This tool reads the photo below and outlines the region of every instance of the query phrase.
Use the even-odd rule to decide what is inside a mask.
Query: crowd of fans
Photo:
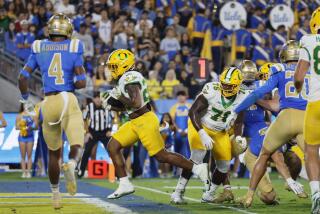
[[[75,31],[73,36],[81,40],[85,46],[85,66],[88,76],[88,83],[89,89],[99,90],[109,87],[109,77],[105,72],[104,64],[109,53],[114,49],[123,48],[128,49],[136,54],[137,62],[137,67],[148,79],[151,97],[155,100],[161,98],[175,98],[174,88],[183,85],[191,98],[195,96],[201,86],[193,76],[190,62],[192,57],[199,57],[203,46],[207,44],[204,34],[209,30],[211,37],[209,43],[212,53],[212,58],[210,62],[210,80],[216,80],[224,67],[230,63],[225,56],[230,52],[231,36],[232,32],[222,27],[218,18],[219,10],[225,1],[211,0],[89,0],[0,0],[0,26],[4,35],[4,47],[7,52],[15,55],[25,62],[30,52],[30,46],[35,39],[43,39],[48,37],[46,23],[52,14],[59,12],[67,14],[73,21]],[[319,6],[318,1],[307,0],[303,1],[278,0],[268,1],[257,0],[251,1],[239,0],[245,7],[248,13],[247,20],[241,20],[241,29],[235,31],[236,39],[236,51],[237,59],[249,58],[256,62],[258,66],[267,61],[277,61],[277,53],[282,44],[289,38],[299,40],[301,36],[309,32],[308,20],[312,11]],[[295,11],[298,18],[293,28],[287,30],[283,25],[273,30],[268,19],[268,15],[274,6],[282,3],[287,4]]]

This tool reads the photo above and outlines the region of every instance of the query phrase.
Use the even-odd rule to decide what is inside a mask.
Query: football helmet
[[[318,30],[320,29],[320,7],[318,7],[312,14],[310,21],[310,29],[312,34],[318,34]]]
[[[134,67],[135,62],[135,58],[134,54],[130,51],[125,49],[120,49],[113,51],[109,56],[106,64],[108,71],[112,73],[111,74],[112,78],[116,80],[126,72]]]
[[[73,31],[73,25],[71,21],[67,16],[62,13],[58,13],[58,14],[53,15],[49,20],[47,24],[48,26],[48,32],[51,37],[51,35],[66,36],[67,38],[71,38]]]
[[[230,97],[237,94],[240,88],[240,86],[243,80],[243,77],[241,72],[238,68],[234,67],[226,67],[220,76],[220,86],[221,94],[225,97]]]
[[[260,67],[260,68],[258,72],[258,75],[260,80],[264,80],[265,81],[269,79],[270,71],[270,69],[273,64],[274,63],[266,63],[264,64]]]
[[[243,77],[243,81],[248,82],[252,82],[256,80],[256,78],[258,71],[256,66],[254,62],[250,60],[243,60],[240,66],[240,70],[241,70]]]
[[[298,61],[299,59],[299,45],[297,41],[293,40],[289,40],[283,45],[279,53],[279,56],[281,63],[285,63],[291,61]]]

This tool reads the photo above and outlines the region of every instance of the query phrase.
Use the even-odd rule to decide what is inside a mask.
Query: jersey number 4
[[[60,85],[64,84],[64,78],[63,80],[64,73],[62,69],[61,53],[55,53],[51,61],[48,71],[48,76],[50,77],[54,77],[55,79],[55,83],[56,85]]]

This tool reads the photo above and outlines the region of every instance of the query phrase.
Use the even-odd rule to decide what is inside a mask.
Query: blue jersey
[[[189,110],[191,106],[189,103],[183,104],[176,103],[170,110],[170,114],[174,119],[175,125],[176,123],[177,128],[183,130],[183,131],[187,129],[188,125],[188,116]]]
[[[39,68],[42,75],[42,79],[45,93],[51,92],[74,91],[74,80],[75,76],[73,68],[83,66],[83,56],[82,56],[84,48],[82,43],[79,39],[74,39],[70,40],[68,39],[63,41],[57,42],[46,40],[36,40],[32,45],[32,52],[30,56],[26,65],[33,70]]]
[[[308,75],[306,75],[305,82],[305,90],[298,94],[295,90],[293,79],[294,74],[296,65],[294,64],[288,65],[290,64],[276,64],[270,68],[271,74],[270,78],[266,82],[266,84],[260,87],[255,90],[235,109],[235,113],[238,113],[246,109],[258,100],[262,98],[266,93],[272,92],[272,90],[278,88],[280,99],[280,110],[288,108],[296,109],[301,110],[305,110],[306,108],[307,101],[306,101],[309,91],[308,87],[309,83],[308,79]]]
[[[265,113],[264,109],[260,106],[255,104],[252,104],[244,113],[244,134],[242,134],[246,137],[251,138],[257,133],[257,131],[263,127],[267,126],[267,125],[265,121]],[[257,88],[262,85],[261,82],[262,81],[256,81],[251,87],[246,90],[253,90],[256,88]]]

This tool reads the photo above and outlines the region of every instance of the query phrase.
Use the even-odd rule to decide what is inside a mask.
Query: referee
[[[107,110],[102,107],[102,103],[99,92],[95,91],[93,101],[88,104],[85,109],[83,113],[83,117],[88,131],[86,134],[86,139],[88,139],[87,144],[86,142],[81,162],[80,169],[78,172],[78,176],[79,178],[83,177],[86,169],[91,152],[93,148],[99,141],[102,142],[107,152],[107,144],[111,136],[111,131],[113,118],[113,114]]]

